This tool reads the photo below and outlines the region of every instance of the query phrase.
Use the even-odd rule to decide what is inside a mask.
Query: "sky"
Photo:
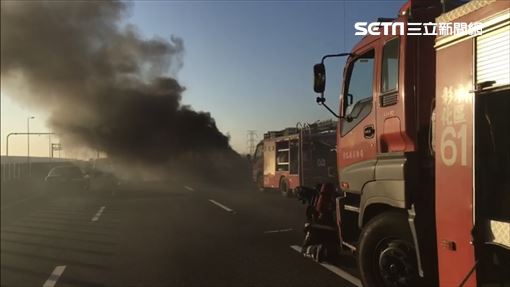
[[[379,17],[395,17],[405,1],[136,1],[130,3],[130,10],[123,23],[136,25],[140,34],[147,38],[158,37],[169,39],[173,35],[183,38],[185,50],[182,69],[177,73],[177,78],[186,89],[183,95],[183,103],[191,106],[196,110],[210,112],[222,132],[230,135],[233,148],[242,154],[248,151],[247,130],[256,130],[259,140],[267,130],[277,130],[295,126],[297,122],[311,122],[333,118],[326,110],[316,104],[312,84],[313,77],[312,68],[325,54],[347,52],[362,38],[354,35],[354,21],[375,21]],[[27,117],[34,116],[30,123],[30,132],[48,132],[46,125],[48,115],[32,106],[21,106],[2,91],[1,98],[1,155],[5,154],[5,139],[9,132],[27,132]],[[338,110],[338,99],[344,62],[344,59],[331,59],[326,63],[328,79],[326,92],[327,102],[334,110]],[[31,154],[35,156],[45,156],[49,155],[48,136],[33,136],[31,140]],[[12,136],[9,141],[9,155],[27,155],[27,136]]]

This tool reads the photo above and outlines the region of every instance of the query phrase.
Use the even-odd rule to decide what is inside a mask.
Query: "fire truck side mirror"
[[[314,71],[314,91],[317,93],[323,93],[325,89],[326,75],[325,67],[324,64],[320,63],[319,64],[315,64],[313,69]]]

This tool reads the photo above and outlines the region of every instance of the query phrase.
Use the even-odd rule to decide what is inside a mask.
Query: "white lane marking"
[[[335,274],[340,277],[348,281],[354,285],[358,287],[362,287],[362,283],[361,283],[360,279],[359,279],[345,271],[336,266],[326,263],[319,263],[319,264]],[[300,253],[301,253],[302,249],[301,246],[293,245],[289,247]]]
[[[275,233],[288,232],[294,230],[291,228],[286,228],[288,229],[271,230],[262,232],[265,234]]]
[[[194,189],[193,188],[188,186],[185,186],[183,187],[189,191],[194,191]]]
[[[300,253],[302,252],[302,247],[300,247],[302,246],[292,245],[289,247]]]
[[[105,206],[102,206],[94,216],[94,217],[90,220],[94,222],[97,221],[103,212],[105,208]]]
[[[318,263],[330,271],[334,273],[358,287],[362,287],[362,284],[360,280],[347,272],[333,265],[325,263]]]
[[[54,287],[66,268],[65,264],[61,266],[56,266],[51,274],[44,284],[41,286],[46,287]]]
[[[233,212],[233,210],[222,204],[214,200],[210,199],[209,200],[210,202],[223,209],[227,211],[228,212]]]

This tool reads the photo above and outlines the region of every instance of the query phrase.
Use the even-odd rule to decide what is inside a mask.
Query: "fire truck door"
[[[339,145],[337,156],[338,157],[340,181],[341,188],[345,191],[360,193],[363,186],[367,181],[373,180],[376,161],[376,149],[375,114],[374,97],[376,84],[374,83],[376,70],[375,59],[375,49],[371,47],[360,53],[360,56],[350,61],[345,78],[342,98],[340,112],[343,116],[340,120],[339,133],[337,133],[337,141]]]

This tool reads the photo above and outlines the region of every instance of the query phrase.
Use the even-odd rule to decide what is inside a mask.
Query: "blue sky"
[[[324,54],[350,51],[353,46],[360,38],[354,35],[353,24],[357,21],[374,21],[379,17],[395,17],[405,1],[241,1],[134,1],[125,22],[136,25],[141,35],[148,38],[155,36],[169,39],[171,35],[182,37],[185,46],[184,65],[176,77],[187,89],[183,96],[183,103],[191,105],[195,110],[210,111],[222,132],[231,134],[231,143],[238,152],[246,152],[246,130],[257,130],[260,138],[266,130],[275,130],[294,125],[299,121],[306,122],[332,118],[328,112],[315,104],[315,95],[312,89],[312,67]],[[2,94],[2,154],[5,153],[5,135],[9,132],[26,130],[26,117],[35,113],[36,117],[31,123],[35,131],[46,131],[44,113],[29,107],[20,107]],[[329,105],[337,109],[341,74],[345,59],[327,61],[328,83],[327,95]],[[34,138],[34,154],[47,155],[47,139],[38,144]],[[26,139],[16,144],[11,143],[13,153],[26,154]]]

